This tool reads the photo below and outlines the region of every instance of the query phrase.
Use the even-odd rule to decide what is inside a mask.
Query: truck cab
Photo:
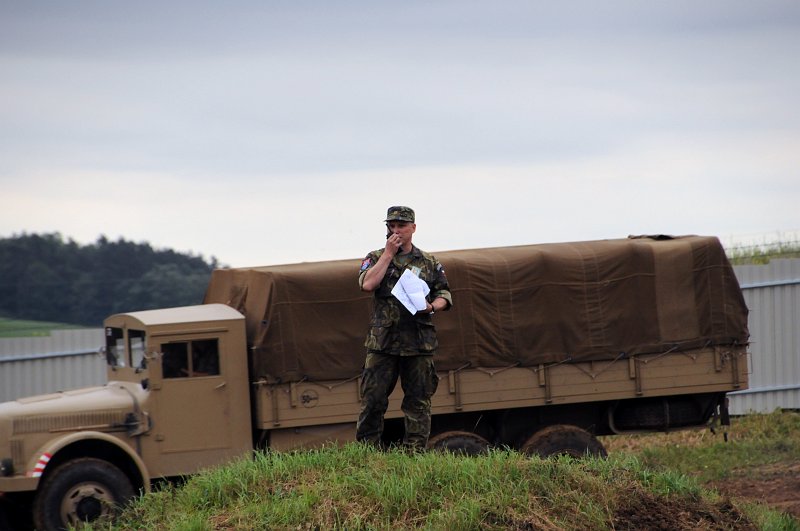
[[[244,318],[239,312],[221,303],[198,306],[117,314],[105,319],[105,345],[102,350],[108,364],[108,383],[104,386],[43,395],[0,404],[0,496],[13,499],[32,493],[34,523],[38,529],[58,529],[105,514],[137,493],[149,490],[151,479],[183,475],[244,455],[252,448],[252,435]]]

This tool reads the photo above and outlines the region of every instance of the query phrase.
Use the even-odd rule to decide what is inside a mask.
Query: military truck
[[[262,449],[279,451],[353,442],[360,403],[360,377],[364,354],[363,344],[370,319],[371,295],[360,291],[357,284],[359,259],[256,268],[215,270],[202,305],[117,314],[105,319],[107,385],[21,399],[0,405],[0,497],[12,505],[30,501],[36,527],[49,530],[101,516],[149,487],[157,479],[187,475]],[[436,253],[446,270],[455,302],[452,310],[434,315],[441,346],[435,357],[440,383],[432,400],[434,413],[429,447],[473,453],[500,446],[538,454],[605,455],[598,435],[695,427],[727,414],[725,393],[747,388],[747,311],[737,280],[717,238],[652,236],[602,241],[521,246]],[[399,390],[390,399],[384,438],[388,445],[403,438]]]

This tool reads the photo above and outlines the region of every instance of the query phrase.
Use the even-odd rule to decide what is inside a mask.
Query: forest
[[[24,234],[0,239],[0,318],[36,320],[100,327],[104,318],[115,313],[201,303],[212,270],[220,266],[213,257],[208,261],[201,256],[179,253],[172,250],[154,249],[149,243],[135,243],[121,238],[113,242],[101,235],[93,244],[82,245],[57,233],[44,234]]]

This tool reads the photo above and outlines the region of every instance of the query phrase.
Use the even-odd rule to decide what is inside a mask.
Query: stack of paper
[[[427,306],[426,296],[430,293],[430,289],[426,283],[412,272],[408,269],[403,273],[393,289],[391,293],[400,301],[407,310],[413,314],[425,309]]]

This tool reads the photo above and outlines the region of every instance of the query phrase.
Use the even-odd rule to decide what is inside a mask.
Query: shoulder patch
[[[360,273],[372,266],[372,262],[371,258],[367,257],[362,261],[360,269]]]

